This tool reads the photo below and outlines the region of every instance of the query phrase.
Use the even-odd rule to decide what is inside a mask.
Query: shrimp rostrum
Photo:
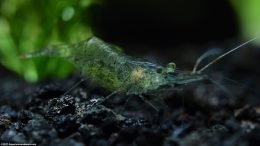
[[[255,40],[256,38],[250,40],[227,52],[219,56],[201,69],[197,71],[197,67],[200,61],[206,57],[212,55],[212,51],[204,53],[197,61],[193,70],[189,72],[176,72],[174,63],[170,63],[165,66],[166,67],[152,63],[138,60],[123,54],[120,48],[111,45],[95,37],[91,38],[75,44],[51,46],[51,47],[23,55],[23,58],[28,58],[40,56],[60,57],[64,58],[74,64],[80,71],[84,75],[99,86],[103,87],[110,91],[114,91],[128,95],[138,95],[156,93],[167,91],[174,91],[177,85],[187,84],[192,82],[205,80],[209,77],[201,72],[214,63],[228,54]]]

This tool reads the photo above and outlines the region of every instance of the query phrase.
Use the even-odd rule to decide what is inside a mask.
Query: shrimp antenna
[[[238,49],[239,49],[244,46],[254,41],[260,37],[260,35],[256,36],[258,37],[254,37],[254,38],[249,40],[234,48],[219,56],[212,61],[210,62],[198,71],[197,72],[198,73],[200,73],[206,69],[210,66],[224,57],[229,54],[237,50]],[[196,68],[195,69],[194,73],[195,72],[196,72]],[[200,58],[202,58],[201,56]]]
[[[213,48],[215,49],[211,49],[209,50],[204,53],[197,59],[192,72],[193,74],[196,73],[198,65],[200,64],[202,60],[210,56],[220,54],[222,52],[221,49],[217,48]]]

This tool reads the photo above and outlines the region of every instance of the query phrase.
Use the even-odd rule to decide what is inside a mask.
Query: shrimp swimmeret
[[[85,75],[91,80],[98,85],[103,87],[111,91],[118,91],[119,93],[140,95],[144,94],[157,93],[161,91],[160,89],[170,91],[175,89],[176,85],[187,84],[193,82],[207,79],[207,75],[201,72],[217,61],[227,55],[258,38],[259,37],[254,38],[223,54],[218,57],[205,66],[201,69],[197,71],[197,67],[201,60],[210,55],[212,55],[212,52],[207,52],[198,59],[194,67],[193,71],[187,72],[179,72],[175,71],[175,63],[170,63],[164,67],[163,66],[148,62],[136,60],[122,53],[118,48],[108,44],[99,39],[95,37],[89,39],[75,44],[65,45],[60,45],[54,46],[38,51],[39,52],[28,53],[23,56],[25,58],[30,58],[40,56],[61,57],[71,62]]]

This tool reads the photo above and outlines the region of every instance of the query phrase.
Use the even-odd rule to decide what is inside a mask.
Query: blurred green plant
[[[241,33],[244,38],[249,39],[254,37],[258,35],[260,35],[260,1],[258,0],[230,0],[231,3],[235,11],[236,11],[240,27],[240,29]]]
[[[7,68],[24,77],[28,81],[36,82],[47,76],[62,77],[67,76],[72,70],[72,65],[60,59],[48,58],[39,58],[27,60],[18,58],[22,53],[45,47],[49,44],[54,44],[58,42],[64,42],[68,43],[75,42],[88,38],[92,33],[89,25],[89,21],[86,16],[86,11],[93,2],[90,0],[36,0],[1,0],[0,3],[0,62]]]

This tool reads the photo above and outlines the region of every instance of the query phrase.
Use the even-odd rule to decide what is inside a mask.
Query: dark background
[[[101,5],[95,5],[90,8],[91,27],[93,28],[96,35],[110,42],[112,42],[121,46],[131,53],[138,54],[155,50],[166,51],[164,50],[173,49],[184,44],[200,45],[209,43],[210,42],[221,42],[221,41],[236,37],[239,33],[235,14],[229,2],[225,0],[212,1],[206,0],[159,0],[130,0],[125,1],[119,0],[107,0]],[[137,48],[137,51],[132,49]]]

